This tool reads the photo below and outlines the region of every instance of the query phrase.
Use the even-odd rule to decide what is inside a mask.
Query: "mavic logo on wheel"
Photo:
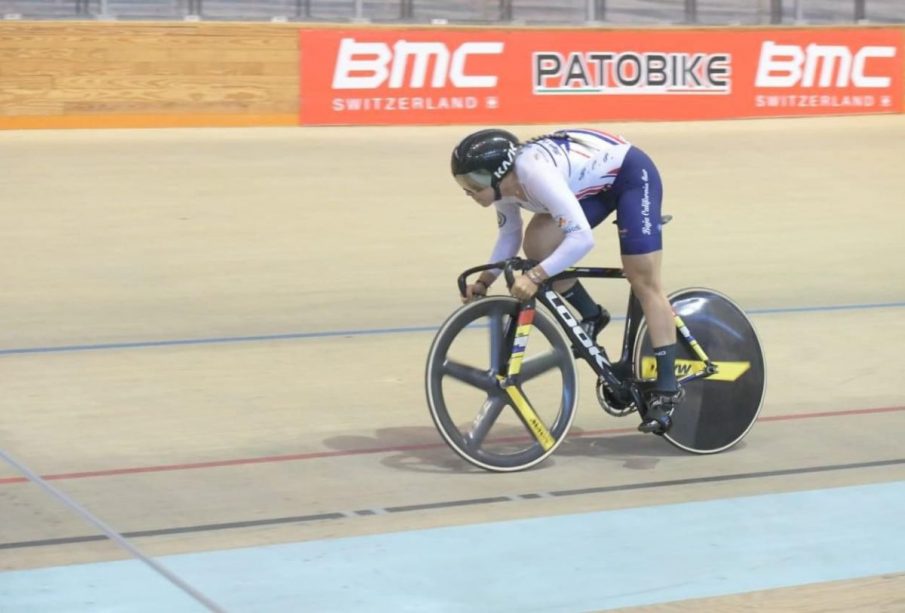
[[[729,361],[716,361],[712,363],[717,367],[717,372],[706,377],[707,380],[715,381],[734,382],[750,369],[751,362]],[[675,363],[675,375],[680,378],[701,372],[707,367],[703,361],[677,359]],[[643,357],[641,364],[641,379],[650,379],[657,377],[657,366],[655,357]]]
[[[581,343],[589,352],[600,367],[605,368],[608,364],[601,352],[593,340],[589,338],[584,330],[565,305],[557,294],[551,290],[548,290],[545,295],[553,305],[560,316],[578,338]]]

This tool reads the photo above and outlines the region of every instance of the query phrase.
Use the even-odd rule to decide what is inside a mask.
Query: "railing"
[[[731,25],[857,23],[905,23],[905,0],[454,0],[0,0],[0,15],[7,19],[142,19],[318,21],[403,23],[468,24],[513,23],[563,25],[587,24],[628,25],[682,24]]]

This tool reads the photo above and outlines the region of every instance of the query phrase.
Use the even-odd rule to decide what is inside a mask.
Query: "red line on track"
[[[42,475],[42,479],[50,481],[164,472],[282,462],[394,452],[414,451],[444,447],[445,443],[439,442],[427,444],[407,445],[366,449],[317,452],[202,462],[114,469]],[[887,413],[905,411],[905,405],[895,407],[871,408],[773,416],[759,418],[758,422],[779,421]],[[573,437],[582,437],[635,432],[635,428],[621,428],[587,431],[569,434]],[[0,478],[0,485],[26,483],[30,480],[23,477]]]

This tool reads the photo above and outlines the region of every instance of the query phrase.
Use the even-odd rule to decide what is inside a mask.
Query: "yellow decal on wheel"
[[[737,361],[713,361],[713,365],[717,367],[717,372],[706,377],[707,380],[717,381],[734,382],[750,369],[752,363]],[[676,359],[675,364],[675,373],[677,377],[683,377],[701,372],[707,367],[704,361]],[[642,357],[641,374],[642,379],[651,379],[657,376],[657,366],[655,357]]]
[[[551,449],[555,443],[555,439],[530,405],[527,400],[518,388],[514,384],[505,388],[517,411],[528,426],[535,438],[541,445],[545,451]]]

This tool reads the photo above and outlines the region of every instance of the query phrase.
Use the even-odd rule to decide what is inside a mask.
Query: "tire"
[[[536,311],[520,373],[515,378],[515,386],[526,399],[551,436],[545,448],[516,409],[509,392],[502,387],[498,375],[505,374],[512,341],[506,342],[507,332],[518,311],[519,302],[508,296],[491,296],[460,307],[444,322],[434,339],[428,355],[425,376],[427,401],[433,421],[446,443],[468,463],[488,471],[509,472],[527,469],[549,457],[564,440],[575,416],[578,398],[578,377],[569,342],[551,316],[540,310]]]
[[[684,384],[685,396],[673,415],[673,426],[662,436],[675,446],[692,453],[711,454],[728,449],[743,439],[754,425],[762,407],[766,388],[766,371],[763,350],[754,326],[743,310],[724,294],[705,288],[688,288],[669,295],[670,303],[711,360],[720,366],[720,370],[711,377],[695,379]],[[634,341],[634,363],[636,376],[641,380],[655,376],[653,353],[646,322],[642,321]],[[680,379],[700,368],[703,364],[680,334],[677,344],[676,374]]]

